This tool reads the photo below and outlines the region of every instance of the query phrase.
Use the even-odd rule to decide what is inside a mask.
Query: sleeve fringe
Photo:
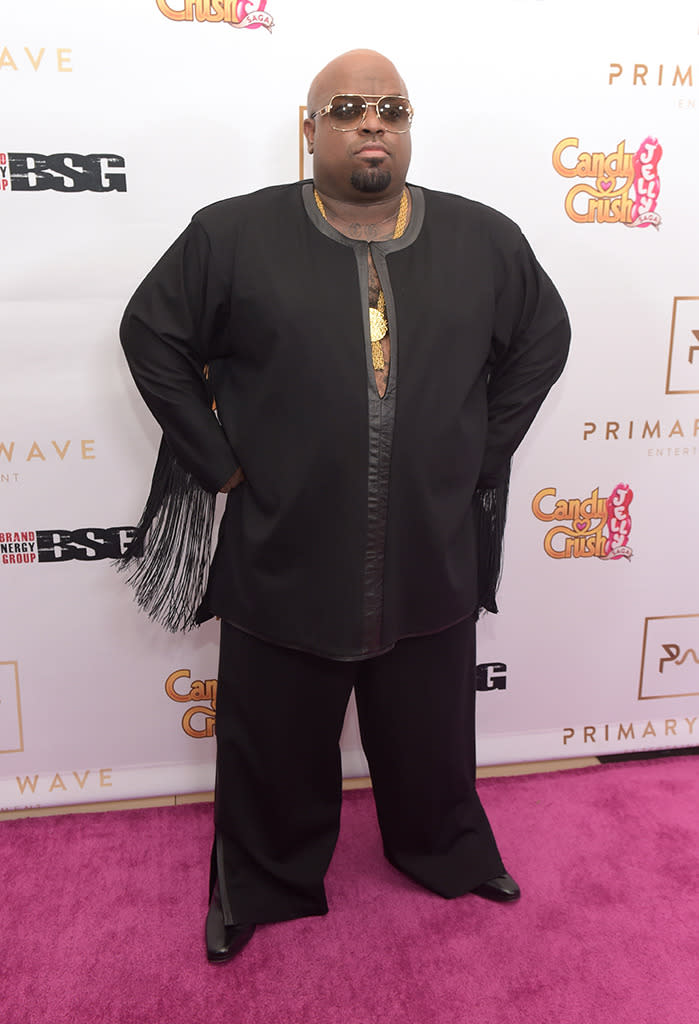
[[[210,561],[216,496],[204,490],[194,478],[178,464],[163,437],[160,447],[148,498],[134,537],[118,567],[119,572],[131,571],[126,581],[134,590],[137,603],[151,619],[172,632],[186,631],[197,625],[196,613],[203,599],[207,584]]]

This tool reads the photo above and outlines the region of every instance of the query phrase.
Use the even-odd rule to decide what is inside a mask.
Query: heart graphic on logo
[[[602,181],[600,184],[601,189],[605,191],[606,191],[612,186],[612,182],[610,181]]]
[[[587,525],[585,521],[581,521],[583,522],[576,522],[575,525],[576,529],[581,532],[585,529]]]

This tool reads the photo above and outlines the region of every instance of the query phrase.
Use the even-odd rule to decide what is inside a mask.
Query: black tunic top
[[[413,215],[402,238],[369,243],[347,239],[328,224],[316,208],[310,182],[274,187],[203,208],[141,284],[124,314],[121,335],[131,371],[178,462],[209,491],[217,491],[241,465],[246,480],[228,495],[205,598],[206,610],[263,639],[337,659],[366,658],[391,648],[399,638],[436,632],[473,613],[477,602],[477,559],[473,493],[504,481],[511,457],[565,363],[570,331],[563,303],[516,225],[498,212],[464,198],[410,186]],[[367,244],[384,291],[391,338],[390,374],[385,395],[379,398],[372,364],[368,325]],[[208,363],[218,410],[214,415],[201,371]]]

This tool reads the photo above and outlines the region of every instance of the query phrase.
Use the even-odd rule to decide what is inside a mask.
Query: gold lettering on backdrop
[[[587,725],[580,727],[564,727],[562,731],[562,742],[565,747],[577,737],[585,744],[597,744],[603,742],[637,741],[647,737],[658,737],[658,735],[673,736],[694,735],[694,728],[699,716],[681,719],[669,718],[662,721],[647,721],[639,723],[606,723],[602,725]]]
[[[647,65],[643,63],[635,63],[626,70],[622,64],[611,62],[609,66],[608,85],[612,86],[623,80],[627,85],[644,87],[669,85],[674,86],[693,86],[693,65],[688,65],[684,69],[679,65],[669,65],[667,77],[665,73],[665,64],[661,63],[657,67]],[[672,69],[672,79],[669,78]]]
[[[46,777],[40,780],[39,773],[33,776],[15,777],[21,795],[27,790],[34,794],[41,793],[44,788],[49,793],[56,790],[67,791],[76,790],[81,791],[85,789],[88,778],[98,775],[98,784],[100,788],[111,788],[113,784],[111,779],[113,768],[103,768],[96,773],[90,770],[82,772],[74,770],[70,773],[71,779],[67,772],[56,772],[52,778]]]
[[[557,492],[555,488],[544,488],[536,494],[532,502],[532,510],[537,519],[544,521],[553,519],[554,517],[553,512],[549,514],[542,511],[541,505],[543,500],[548,497],[555,497]]]
[[[678,436],[696,438],[699,434],[699,418],[688,418],[683,421],[678,419],[671,422],[667,420],[663,421],[659,418],[654,421],[649,419],[642,420],[616,421],[612,420],[602,421],[585,421],[582,426],[582,439],[586,441],[590,439],[609,441],[619,441],[648,438],[657,438]]]
[[[52,782],[49,787],[49,792],[52,792],[55,788],[59,788],[67,792],[67,787],[63,781],[60,774],[56,773]]]
[[[34,51],[29,45],[23,47],[23,57],[16,51],[17,59],[6,45],[0,52],[0,71],[7,69],[14,71],[25,70],[27,65],[35,72],[48,69],[50,65],[46,61],[46,49],[43,45]],[[55,68],[58,73],[69,73],[73,71],[72,62],[72,48],[66,47],[61,47],[55,49],[56,63]]]
[[[572,168],[562,163],[562,155],[565,150],[573,147],[577,148],[580,140],[576,137],[569,137],[562,140],[555,146],[552,157],[554,169],[561,175],[567,177],[577,177],[577,165]]]
[[[24,794],[26,788],[28,787],[32,793],[36,793],[36,787],[40,776],[36,775],[31,779],[26,775],[23,780],[19,777],[15,777],[21,794]]]
[[[539,521],[561,523],[566,520],[570,525],[555,525],[545,534],[543,547],[547,555],[555,559],[603,557],[607,549],[607,538],[604,533],[608,518],[607,499],[599,497],[599,489],[595,488],[587,499],[560,499],[550,508],[550,500],[556,497],[556,488],[543,488],[532,499],[532,511]]]
[[[600,179],[605,178],[611,179],[626,178],[629,183],[633,177],[633,154],[625,151],[626,140],[620,140],[616,150],[606,156],[603,152],[590,153],[584,151],[579,154],[574,167],[563,163],[562,155],[568,149],[577,149],[579,145],[579,139],[575,137],[569,137],[562,140],[554,148],[552,158],[554,169],[561,175],[565,177],[576,177]]]
[[[39,460],[44,462],[48,461],[46,451],[50,457],[57,457],[62,463],[68,454],[73,458],[78,457],[82,460],[89,461],[98,458],[95,449],[96,443],[95,439],[82,439],[78,442],[70,439],[62,440],[51,439],[47,441],[33,440],[26,451],[25,461]],[[15,441],[0,441],[0,460],[12,463],[17,445]],[[80,456],[77,456],[76,447],[79,447]]]
[[[39,50],[36,60],[33,56],[29,47],[24,47],[24,50],[32,65],[35,71],[38,71],[40,64],[45,52],[45,48],[43,47]]]
[[[215,722],[216,716],[215,711],[204,707],[197,706],[187,709],[183,716],[182,723],[183,730],[190,736],[194,738],[209,738],[214,736],[215,732]],[[205,716],[200,729],[194,721],[196,715]]]
[[[165,682],[165,690],[169,698],[178,703],[186,703],[200,701],[208,702],[210,706],[206,707],[198,706],[187,709],[182,717],[182,727],[186,734],[194,738],[208,738],[213,736],[215,732],[215,719],[217,688],[217,679],[196,680],[190,682],[187,692],[177,686],[180,681],[192,679],[190,669],[180,669],[170,673]],[[203,722],[198,719],[199,714],[203,716]]]
[[[179,11],[173,10],[165,0],[156,0],[157,6],[161,13],[171,20],[178,21],[186,20],[186,15],[184,11]]]
[[[57,69],[59,73],[72,73],[73,69],[71,64],[72,58],[72,49],[66,48],[59,48],[57,51]]]
[[[691,86],[693,85],[692,76],[692,66],[689,66],[683,76],[678,65],[676,69],[672,84],[674,86],[679,83],[681,85],[689,84]]]
[[[43,453],[41,449],[37,443],[33,442],[25,461],[29,461],[34,458],[40,458],[41,460],[46,461]]]
[[[51,443],[62,462],[64,458],[70,445],[70,440],[66,441],[64,447],[62,448],[56,443],[53,439]]]
[[[0,70],[7,67],[8,67],[17,72],[18,68],[7,47],[4,47],[0,55]]]
[[[647,454],[650,457],[661,457],[666,455],[672,457],[680,457],[697,456],[697,449],[696,445],[691,447],[659,449],[648,449]]]
[[[176,0],[179,6],[173,6],[166,0],[156,0],[156,4],[161,13],[169,19],[180,22],[187,21],[209,22],[216,23],[224,21],[235,24],[239,21],[236,12],[237,0]]]

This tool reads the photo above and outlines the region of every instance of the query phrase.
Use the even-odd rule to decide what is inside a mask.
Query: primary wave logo
[[[599,488],[595,488],[588,498],[557,498],[556,488],[543,488],[532,499],[532,512],[539,521],[553,523],[545,536],[543,545],[546,553],[551,558],[560,559],[596,557],[603,560],[631,559],[633,553],[628,543],[632,522],[630,511],[633,492],[628,485],[619,483],[607,497],[600,497]]]
[[[627,152],[625,139],[621,141],[612,153],[581,151],[578,137],[566,137],[555,146],[552,156],[553,167],[562,177],[584,179],[572,187],[566,195],[564,206],[567,216],[576,223],[621,223],[628,227],[660,227],[661,221],[657,208],[660,186],[658,166],[664,150],[656,137],[647,136],[635,152]]]
[[[156,0],[156,4],[160,12],[171,21],[192,21],[217,23],[224,22],[235,28],[244,29],[266,28],[270,33],[274,24],[273,18],[266,10],[266,0],[173,0],[174,6],[166,0]]]

